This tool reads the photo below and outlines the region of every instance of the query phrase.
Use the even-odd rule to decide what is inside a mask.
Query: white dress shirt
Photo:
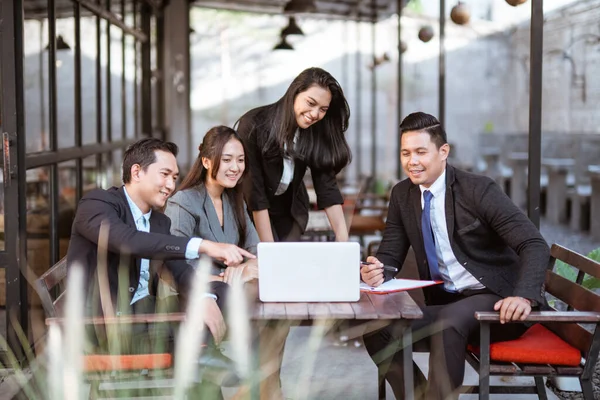
[[[293,158],[287,155],[284,155],[283,160],[283,171],[281,179],[276,191],[274,195],[280,195],[284,193],[288,188],[292,180],[294,175],[295,165]],[[299,131],[297,130],[294,137],[293,144],[295,145],[297,140]],[[284,144],[284,150],[287,150],[287,146]]]
[[[130,304],[133,304],[139,300],[149,295],[149,291],[148,287],[150,274],[149,267],[149,259],[141,259],[140,264],[140,277],[138,285]],[[136,230],[144,232],[150,232],[150,218],[152,213],[152,209],[147,214],[143,214],[139,207],[135,204],[128,194],[125,186],[123,189],[126,197],[136,225]],[[199,247],[202,240],[201,238],[191,238],[186,247],[186,251],[185,255],[187,259],[195,259],[199,258]],[[209,295],[212,297],[217,297],[213,295]]]
[[[421,206],[424,207],[423,191],[428,190],[434,195],[430,206],[431,224],[434,235],[436,252],[439,270],[443,278],[445,289],[452,292],[461,292],[466,289],[481,289],[486,288],[477,279],[458,262],[452,250],[447,227],[445,211],[446,177],[446,170],[440,176],[428,189],[420,185],[421,195]]]

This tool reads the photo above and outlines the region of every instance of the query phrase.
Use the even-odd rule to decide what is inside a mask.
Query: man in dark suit
[[[413,330],[426,337],[415,344],[415,349],[428,348],[430,352],[428,387],[423,395],[429,400],[458,398],[457,390],[463,383],[466,345],[477,337],[478,324],[474,317],[474,311],[500,310],[501,323],[525,319],[533,307],[544,302],[543,284],[549,261],[549,248],[537,229],[490,178],[469,173],[446,164],[449,150],[445,131],[436,118],[420,111],[409,115],[401,123],[401,158],[403,169],[409,178],[393,187],[384,235],[376,256],[366,259],[370,264],[361,268],[361,277],[368,285],[377,286],[394,277],[382,268],[384,264],[399,267],[403,265],[409,246],[413,247],[421,280],[440,280],[442,284],[424,289],[425,298],[424,317],[413,325]],[[397,398],[403,398],[402,353],[389,354],[402,332],[393,325],[364,336],[365,345],[374,362],[387,370],[385,377],[391,385]],[[520,336],[525,328],[520,324],[507,324],[492,330],[492,341],[509,340]]]
[[[123,178],[124,186],[111,188],[107,190],[97,189],[86,194],[79,203],[73,225],[67,257],[68,268],[78,265],[84,268],[85,281],[90,283],[86,293],[86,314],[95,316],[104,315],[107,309],[113,309],[116,315],[127,313],[153,313],[156,308],[156,291],[159,273],[169,272],[182,298],[187,296],[190,284],[193,280],[194,268],[184,260],[198,258],[201,252],[232,266],[242,262],[244,257],[255,258],[252,254],[234,245],[213,242],[199,238],[184,238],[170,235],[170,219],[159,211],[174,190],[179,173],[176,160],[177,148],[175,144],[157,139],[149,138],[134,143],[125,151],[123,163]],[[204,300],[204,319],[217,344],[225,334],[225,323],[219,307],[222,302],[226,286],[223,282],[210,282],[210,293],[206,293]],[[142,352],[140,345],[144,340],[133,339],[131,344]],[[98,344],[102,345],[102,335],[97,335]],[[97,262],[106,256],[105,264]],[[119,279],[127,285],[119,286]],[[142,335],[147,332],[134,332]]]

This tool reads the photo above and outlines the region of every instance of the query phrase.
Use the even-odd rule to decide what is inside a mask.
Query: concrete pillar
[[[178,164],[181,170],[187,170],[197,155],[197,150],[199,143],[192,143],[191,126],[190,93],[190,56],[189,51],[190,47],[189,34],[190,27],[189,4],[188,0],[170,0],[164,10],[164,70],[163,74],[164,80],[164,98],[166,139],[175,143],[179,146]]]
[[[577,231],[588,231],[590,220],[589,209],[591,194],[591,185],[576,185],[570,197],[571,199],[571,212],[570,229]]]
[[[527,173],[528,153],[512,153],[509,157],[509,162],[512,169],[511,190],[510,197],[515,204],[521,209],[526,210],[527,206]]]
[[[567,176],[570,167],[574,165],[574,159],[553,159],[551,160],[544,160],[543,164],[547,168],[548,174],[547,201],[546,215],[549,221],[555,223],[567,223]]]

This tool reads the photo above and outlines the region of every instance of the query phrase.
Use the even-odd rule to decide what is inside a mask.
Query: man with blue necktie
[[[368,285],[377,286],[393,278],[393,274],[383,269],[383,264],[401,268],[411,245],[415,254],[420,278],[426,280],[439,280],[441,284],[424,289],[425,301],[424,318],[415,322],[413,329],[423,338],[414,344],[416,351],[426,347],[430,352],[430,369],[427,388],[420,393],[427,400],[456,399],[463,380],[467,345],[475,341],[479,326],[474,317],[474,311],[500,311],[501,322],[526,319],[533,307],[544,303],[543,284],[550,257],[548,246],[536,227],[490,178],[465,172],[446,164],[450,149],[444,129],[436,118],[426,113],[417,112],[407,116],[401,123],[401,163],[408,178],[392,189],[385,232],[376,256],[367,258],[368,265],[361,267],[361,277]],[[376,364],[384,368],[386,377],[398,399],[403,399],[404,387],[401,351],[390,355],[390,350],[401,337],[401,330],[393,324],[364,336],[365,346]],[[492,341],[511,340],[521,335],[526,328],[521,324],[505,324],[492,331]]]

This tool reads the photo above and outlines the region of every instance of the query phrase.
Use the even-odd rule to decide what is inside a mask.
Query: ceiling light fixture
[[[288,26],[282,29],[281,34],[282,38],[283,36],[294,35],[304,35],[304,33],[301,29],[297,24],[295,17],[291,16],[290,18],[289,16],[289,21]]]
[[[57,51],[62,50],[70,50],[71,48],[65,41],[62,35],[58,35],[56,39],[56,49]],[[49,44],[44,48],[47,50],[49,50],[50,46],[50,44]]]
[[[294,49],[287,41],[285,36],[282,36],[280,42],[272,49],[275,50],[294,50]]]
[[[315,4],[314,0],[290,0],[285,6],[283,12],[287,14],[306,13],[313,13],[317,11],[317,8]]]

